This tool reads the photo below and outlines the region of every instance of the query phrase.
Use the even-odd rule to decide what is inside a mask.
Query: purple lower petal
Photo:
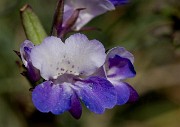
[[[127,84],[130,91],[130,96],[128,102],[131,103],[136,102],[138,100],[139,96],[135,89],[131,86],[128,84]]]
[[[103,78],[97,77],[90,77],[89,79],[81,81],[76,82],[75,84],[78,88],[79,87],[76,91],[78,95],[89,109],[93,112],[100,114],[104,112],[105,108],[111,108],[115,105],[117,101],[116,92],[114,88],[111,83],[107,80]]]
[[[130,103],[133,102],[137,101],[139,96],[138,97],[138,93],[134,90],[134,88],[127,83],[123,82],[121,82],[114,84],[114,85],[117,92],[117,105],[122,105],[128,102]]]
[[[128,78],[134,77],[136,74],[136,72],[135,72],[133,64],[131,63],[129,59],[120,57],[119,55],[115,55],[113,58],[109,58],[109,67],[108,65],[109,70],[107,70],[107,77],[110,78],[119,79],[117,80]]]
[[[44,112],[48,112],[52,110],[54,106],[57,101],[58,95],[55,96],[54,94],[52,98],[52,96],[49,95],[51,95],[53,91],[52,87],[52,83],[51,81],[47,81],[45,82],[44,82],[41,84],[35,87],[35,88],[32,93],[32,100],[35,106],[39,111]]]
[[[71,98],[71,109],[69,111],[74,118],[79,119],[80,118],[82,113],[82,109],[81,104],[77,95],[75,94],[73,94]]]
[[[50,81],[46,81],[39,85],[35,87],[35,88],[32,93],[32,100],[35,106],[39,111],[44,112],[52,112],[54,114],[60,114],[67,110],[71,109],[70,108],[71,97],[73,93],[69,86],[65,85],[55,85]]]
[[[117,105],[122,105],[128,102],[130,95],[130,90],[128,84],[123,82],[119,82],[118,84],[114,84],[115,90],[116,88],[117,96]]]

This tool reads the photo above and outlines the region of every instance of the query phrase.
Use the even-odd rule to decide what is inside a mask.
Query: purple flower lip
[[[103,78],[97,77],[90,77],[87,79],[82,81],[76,81],[74,85],[69,83],[57,84],[53,84],[53,82],[49,81],[44,82],[40,85],[36,86],[32,93],[32,99],[34,104],[39,111],[44,112],[51,112],[54,114],[61,114],[66,111],[70,112],[74,118],[79,119],[82,113],[82,109],[79,98],[80,98],[89,110],[98,114],[102,114],[105,110],[107,108],[111,108],[115,106],[116,102],[116,93],[114,88],[110,82]]]

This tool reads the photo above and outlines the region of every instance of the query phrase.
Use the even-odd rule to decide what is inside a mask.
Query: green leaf
[[[42,25],[41,24],[39,19],[35,13],[33,12],[31,7],[29,7],[31,6],[27,4],[23,6],[20,10],[20,11],[22,22],[24,29],[25,32],[28,40],[32,41],[35,45],[40,44],[47,35]]]

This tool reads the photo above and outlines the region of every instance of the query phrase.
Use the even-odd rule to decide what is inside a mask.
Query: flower
[[[60,38],[54,37],[53,36],[45,38],[43,42],[39,45],[34,46],[31,41],[26,41],[22,44],[27,46],[21,46],[21,52],[25,52],[28,50],[28,54],[24,55],[21,53],[22,60],[26,67],[29,62],[32,63],[33,67],[39,70],[41,76],[45,81],[35,87],[32,93],[32,100],[35,106],[39,111],[44,112],[51,112],[54,114],[61,114],[66,111],[69,111],[76,119],[80,118],[82,111],[80,100],[84,103],[89,110],[95,113],[100,114],[104,112],[106,108],[107,109],[113,108],[117,102],[117,94],[115,88],[106,78],[99,76],[93,74],[98,71],[97,70],[102,67],[106,59],[106,55],[105,50],[103,46],[99,41],[95,40],[89,40],[85,35],[81,34],[74,34],[65,40],[65,43],[62,42]]]
[[[25,42],[21,44],[20,49],[20,53],[22,61],[24,65],[27,69],[27,72],[24,72],[27,74],[25,74],[29,80],[33,83],[39,80],[40,78],[40,74],[39,70],[35,68],[32,64],[31,58],[30,57],[31,49],[35,47],[34,46],[30,41],[26,40],[27,41],[23,41]]]
[[[115,6],[122,4],[127,3],[127,0],[90,0],[92,1],[86,0],[67,0],[65,1],[64,12],[64,19],[63,23],[64,25],[71,16],[75,10],[81,8],[85,8],[85,9],[81,11],[77,20],[74,26],[74,28],[75,30],[79,30],[92,19],[97,16],[102,14],[108,11],[114,10],[115,8]]]
[[[138,93],[127,83],[122,80],[126,80],[125,79],[134,77],[136,74],[135,70],[133,65],[134,59],[133,55],[124,48],[122,47],[116,47],[108,51],[105,64],[104,64],[103,68],[99,69],[99,71],[97,74],[107,78],[114,86],[117,93],[117,105],[121,105],[126,103],[129,102],[133,102],[137,101],[138,97]]]

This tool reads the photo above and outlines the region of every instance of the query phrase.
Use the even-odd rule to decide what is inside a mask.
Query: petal
[[[49,37],[45,38],[43,42],[39,45],[34,47],[31,52],[31,57],[33,66],[35,66],[38,70],[39,68],[42,77],[47,80],[52,78],[55,79],[58,77],[58,73],[62,73],[57,69],[61,69],[58,67],[61,66],[62,60],[63,60],[64,52],[64,43],[59,38],[51,36],[52,37]]]
[[[116,6],[117,6],[128,3],[128,0],[108,0],[111,2]]]
[[[130,103],[134,102],[138,100],[139,96],[135,89],[127,83],[125,82],[113,81],[112,83],[114,86],[117,93],[117,105],[122,105],[126,103]]]
[[[76,8],[73,8],[70,6],[66,4],[64,6],[63,22],[63,28],[70,17],[71,17],[75,9]]]
[[[130,90],[128,84],[123,82],[117,82],[112,84],[114,85],[114,86],[116,90],[117,94],[117,105],[122,105],[128,102],[130,95]]]
[[[27,69],[27,77],[31,82],[35,82],[39,80],[40,78],[40,74],[39,70],[35,68],[32,64],[30,55],[31,51],[34,47],[34,44],[28,40],[25,41],[21,44],[20,49],[21,58],[23,63]]]
[[[86,0],[66,0],[65,3],[65,15],[64,17],[68,17],[68,15],[66,15],[70,13],[66,13],[67,12],[71,9],[72,12],[73,12],[72,10],[74,10],[78,8],[87,8],[81,12],[77,21],[75,25],[74,26],[76,30],[78,30],[84,26],[86,24],[93,18],[97,16],[106,12],[106,11],[113,10],[115,9],[114,5],[108,0],[90,0],[92,1]]]
[[[26,62],[29,61],[30,61],[29,55],[30,55],[31,50],[34,46],[34,45],[31,41],[27,40],[26,40],[21,44],[20,48],[20,52],[22,61],[25,66],[26,68],[28,63]]]
[[[135,89],[131,86],[128,84],[127,84],[130,91],[130,96],[128,101],[129,103],[136,102],[138,100],[139,96]]]
[[[33,83],[38,81],[38,79],[39,81],[41,77],[40,76],[40,71],[33,66],[32,63],[33,62],[28,62],[27,69],[27,75],[28,77],[27,78]]]
[[[132,64],[129,59],[120,57],[119,55],[115,55],[114,58],[109,58],[109,64],[107,68],[110,70],[107,70],[107,77],[111,80],[119,80],[133,77],[137,74],[136,73]]]
[[[81,34],[75,34],[66,39],[65,44],[67,52],[67,56],[69,60],[70,64],[69,70],[70,70],[74,71],[77,73],[84,75],[89,75],[93,73],[100,67],[104,64],[106,56],[104,47],[99,41],[95,40],[93,40],[89,41],[87,37],[85,35]],[[74,66],[74,69],[72,70],[71,67],[72,66]]]
[[[99,41],[93,40],[89,41],[85,35],[79,34],[73,34],[75,35],[71,35],[67,40],[66,38],[65,45],[59,38],[53,37],[49,37],[44,40],[40,45],[33,48],[31,53],[31,57],[33,66],[34,66],[40,70],[41,74],[42,77],[47,80],[52,79],[57,79],[57,77],[65,73],[70,74],[77,75],[81,74],[82,75],[89,75],[95,72],[98,68],[104,64],[106,55],[105,50],[103,46]]]
[[[120,57],[129,59],[131,62],[132,63],[134,63],[134,58],[133,54],[132,54],[123,47],[117,47],[113,48],[107,52],[107,58],[106,59],[108,62],[109,58],[114,58],[115,55],[119,55]]]
[[[82,113],[82,109],[81,104],[77,95],[75,94],[73,94],[71,98],[71,109],[69,111],[74,118],[79,119],[80,118]]]
[[[90,77],[89,79],[81,81],[77,81],[75,84],[78,88],[76,91],[78,95],[84,103],[88,109],[89,109],[93,112],[100,114],[104,112],[105,108],[113,108],[115,105],[117,101],[116,94],[116,92],[114,88],[111,83],[104,78],[96,77]]]
[[[67,87],[70,85],[66,84],[56,85],[54,84],[50,81],[46,81],[39,85],[35,87],[35,88],[32,93],[32,100],[35,106],[39,111],[44,112],[52,112],[54,114],[60,114],[70,109],[71,97],[73,93],[70,87]]]

